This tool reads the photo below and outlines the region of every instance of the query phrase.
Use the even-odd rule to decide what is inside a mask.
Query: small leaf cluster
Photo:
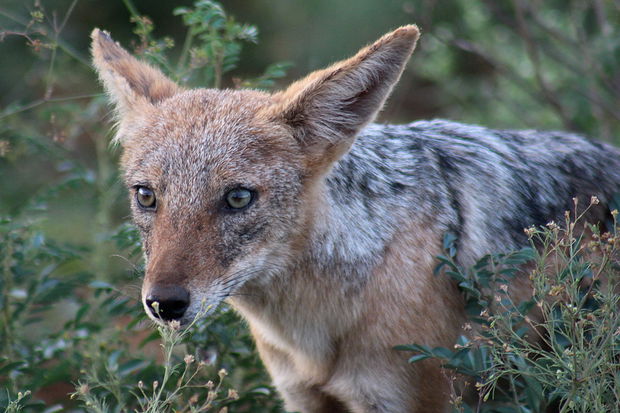
[[[253,25],[240,23],[227,13],[219,2],[208,0],[199,0],[194,2],[193,7],[179,7],[174,9],[173,14],[182,18],[187,30],[177,62],[174,64],[167,54],[176,46],[171,37],[156,38],[153,34],[155,24],[148,16],[140,15],[130,2],[131,22],[135,24],[134,33],[140,38],[133,52],[162,69],[166,74],[182,84],[193,86],[222,88],[227,80],[223,76],[234,70],[239,63],[244,43],[256,44],[258,40],[258,29]],[[269,65],[262,74],[256,78],[241,79],[235,76],[228,81],[235,87],[267,89],[273,87],[276,79],[284,77],[291,63],[280,62]]]

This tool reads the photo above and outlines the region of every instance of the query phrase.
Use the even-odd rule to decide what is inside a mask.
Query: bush
[[[585,212],[577,216],[577,201],[572,215],[568,211],[563,226],[550,221],[546,227],[525,229],[532,246],[514,253],[485,256],[467,270],[455,263],[454,237],[447,236],[445,242],[446,255],[441,257],[438,272],[443,271],[457,282],[466,299],[466,307],[470,319],[468,336],[460,336],[454,349],[425,347],[416,344],[399,346],[399,350],[416,352],[409,361],[414,363],[427,358],[439,358],[444,368],[466,377],[475,383],[477,401],[467,403],[462,394],[454,394],[453,403],[455,411],[499,413],[542,412],[555,407],[561,412],[617,412],[620,408],[620,320],[617,313],[620,306],[620,228],[617,221],[618,209],[612,212],[614,220],[609,226],[612,231],[601,234],[597,227],[583,223]],[[531,298],[518,302],[510,293],[510,285],[516,276],[524,277],[523,268],[530,268],[529,276],[533,289]],[[592,230],[592,239],[588,241],[579,229],[581,225]],[[589,208],[599,202],[594,197]]]
[[[416,8],[410,17],[422,25],[423,37],[415,57],[415,67],[421,78],[439,87],[438,101],[430,100],[442,108],[441,115],[490,126],[516,128],[560,129],[573,131],[620,144],[619,82],[617,76],[620,65],[620,38],[617,25],[612,23],[620,18],[620,10],[614,2],[570,0],[482,0],[478,1],[452,0],[448,3],[431,0]]]

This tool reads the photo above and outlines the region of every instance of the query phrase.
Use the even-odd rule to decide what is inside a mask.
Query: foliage
[[[140,359],[132,359],[120,364],[118,359],[125,355],[120,351],[112,352],[106,360],[96,360],[71,396],[83,401],[88,411],[105,413],[111,411],[131,411],[154,413],[170,411],[185,412],[227,411],[225,406],[234,406],[235,411],[275,411],[279,404],[269,400],[275,394],[268,385],[256,385],[255,381],[265,380],[259,361],[251,350],[251,343],[248,334],[233,326],[240,321],[229,317],[231,311],[224,308],[204,321],[197,318],[188,330],[180,330],[178,324],[157,327],[162,340],[163,366],[153,366]],[[225,368],[220,368],[214,384],[215,368],[224,365],[232,365],[237,373],[236,382],[248,389],[240,395],[225,378],[230,374]],[[177,353],[181,346],[186,352],[181,362]],[[147,371],[156,367],[155,375],[144,375]],[[220,335],[214,335],[214,325],[216,330],[224,327],[228,331],[217,331]],[[202,336],[203,340],[198,340],[196,335]],[[213,357],[223,357],[214,361]],[[146,339],[153,340],[153,336]]]
[[[429,0],[412,18],[421,23],[424,35],[416,62],[419,73],[425,80],[438,84],[441,89],[439,96],[441,106],[446,106],[451,117],[462,118],[488,125],[491,121],[498,125],[522,128],[527,125],[576,131],[594,137],[619,143],[620,115],[620,86],[617,75],[620,65],[620,39],[617,22],[620,17],[620,9],[615,1],[553,0],[549,1],[529,0],[452,0],[449,8],[444,1]]]
[[[236,68],[239,63],[243,42],[258,43],[258,29],[253,25],[237,23],[233,17],[229,16],[218,2],[207,0],[199,0],[194,3],[194,7],[179,7],[174,9],[173,14],[181,17],[187,29],[181,52],[174,66],[165,53],[174,47],[174,41],[169,37],[158,39],[153,37],[154,25],[149,17],[139,15],[129,0],[124,0],[132,14],[131,22],[135,23],[134,33],[141,39],[135,48],[134,53],[153,63],[178,82],[191,86],[221,88],[223,83],[223,76]],[[268,66],[264,73],[256,79],[233,79],[237,86],[263,88],[273,87],[275,79],[285,76],[289,63],[278,63]]]
[[[222,74],[228,72],[237,65],[241,48],[240,41],[244,41],[256,43],[258,32],[255,26],[238,24],[232,17],[227,16],[220,4],[209,0],[198,0],[194,9],[182,7],[174,10],[174,15],[181,15],[185,24],[189,27],[184,46],[184,50],[178,65],[182,67],[188,49],[191,56],[189,69],[203,68],[205,72],[203,85],[219,88],[221,83]],[[198,46],[191,49],[190,44],[196,36],[202,43]],[[180,78],[187,78],[186,74]]]
[[[466,271],[455,262],[454,236],[447,235],[445,241],[446,255],[441,257],[438,269],[457,281],[466,301],[470,320],[467,336],[460,336],[454,349],[428,347],[415,344],[398,346],[399,350],[416,352],[408,361],[413,363],[429,358],[441,359],[442,366],[474,381],[478,397],[477,402],[468,404],[462,395],[455,394],[453,400],[454,410],[461,412],[543,412],[552,407],[561,412],[617,412],[620,407],[620,320],[617,313],[620,303],[620,229],[616,220],[618,209],[613,211],[612,231],[601,234],[596,227],[583,222],[587,210],[599,202],[595,197],[585,212],[577,214],[577,199],[574,214],[566,213],[566,221],[561,226],[551,221],[546,227],[525,229],[532,247],[515,253],[487,255]],[[511,293],[510,285],[517,275],[525,276],[523,268],[531,268],[529,276],[533,289],[532,296],[520,302]],[[579,229],[582,225],[592,231],[592,240],[588,241]]]
[[[11,106],[1,113],[2,169],[23,168],[26,159],[38,170],[37,159],[47,171],[45,183],[36,187],[8,208],[0,222],[0,407],[12,412],[61,411],[122,412],[215,411],[281,411],[280,404],[256,353],[246,327],[230,309],[223,307],[183,332],[169,328],[151,329],[139,300],[134,279],[142,273],[140,244],[137,232],[132,226],[117,220],[114,214],[123,192],[116,173],[115,154],[109,151],[106,137],[108,125],[103,124],[105,99],[97,94],[65,99],[53,98],[60,84],[56,73],[70,69],[73,48],[59,39],[72,10],[71,6],[60,25],[38,3],[23,26],[12,34],[25,39],[46,66],[45,97],[28,104]],[[184,46],[192,56],[204,53],[209,58],[198,64],[184,61],[182,54],[176,67],[167,56],[174,44],[169,38],[154,39],[154,25],[148,17],[138,15],[131,1],[125,1],[135,24],[135,51],[184,83],[206,80],[215,87],[238,62],[242,39],[256,41],[258,32],[251,26],[237,24],[216,2],[198,0],[193,7],[176,11],[184,17],[190,38]],[[68,197],[84,202],[92,211],[80,229],[80,217],[74,217],[73,243],[55,241],[53,236],[55,202]],[[257,84],[268,87],[276,77],[285,75],[284,66],[274,66],[256,80]],[[95,148],[94,159],[80,157],[70,149],[84,139]],[[109,262],[112,253],[123,261],[123,266]],[[45,137],[51,125],[54,139]],[[73,126],[60,129],[57,124]],[[73,229],[60,227],[59,232]]]
[[[149,333],[140,303],[115,290],[107,283],[93,280],[92,274],[71,272],[72,265],[81,258],[79,252],[48,242],[41,233],[5,219],[0,243],[3,271],[1,302],[3,327],[1,334],[0,382],[6,391],[0,394],[0,405],[11,410],[23,405],[26,411],[55,411],[76,405],[55,392],[69,393],[72,387],[66,385],[58,388],[58,384],[75,382],[82,375],[75,397],[84,402],[87,411],[101,412],[128,411],[206,411],[216,406],[234,405],[236,411],[254,411],[258,407],[265,411],[278,408],[273,391],[254,351],[249,334],[238,318],[226,307],[182,333],[172,329],[160,329],[164,356],[163,366],[156,361],[158,334]],[[118,246],[135,247],[136,235],[123,226],[117,233]],[[60,316],[67,319],[52,326],[49,319]],[[44,324],[48,331],[32,334]],[[57,402],[47,406],[39,398],[51,400]],[[70,306],[71,314],[58,313]],[[225,371],[231,371],[231,378],[224,380]],[[233,385],[244,390],[241,394],[232,389]],[[211,384],[212,377],[219,377],[216,385]],[[64,268],[70,271],[62,276]]]

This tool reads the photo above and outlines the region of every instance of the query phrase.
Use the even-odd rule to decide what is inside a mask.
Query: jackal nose
[[[151,289],[145,300],[147,306],[154,317],[167,321],[180,319],[184,314],[188,307],[190,302],[190,293],[184,288],[179,286],[161,285],[154,285]]]

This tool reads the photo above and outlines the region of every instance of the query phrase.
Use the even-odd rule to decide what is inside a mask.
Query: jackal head
[[[386,35],[351,58],[312,74],[281,92],[271,94],[253,90],[183,89],[155,68],[133,57],[105,32],[95,29],[92,34],[92,52],[95,67],[116,109],[118,129],[115,139],[123,148],[122,165],[134,220],[141,232],[147,265],[142,291],[143,302],[147,312],[153,319],[191,321],[203,306],[214,306],[246,285],[267,285],[275,274],[282,274],[307,245],[314,216],[320,213],[323,177],[352,144],[358,131],[375,117],[401,74],[418,38],[416,26],[404,26]]]

